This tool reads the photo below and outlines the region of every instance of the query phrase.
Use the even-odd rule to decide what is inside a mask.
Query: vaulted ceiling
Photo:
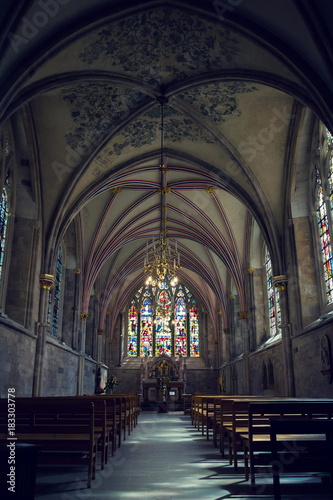
[[[87,308],[90,295],[96,287],[104,292],[104,311],[111,306],[115,316],[143,280],[144,247],[158,237],[163,223],[172,246],[177,242],[181,257],[180,276],[213,315],[219,310],[224,311],[227,293],[237,293],[241,311],[247,308],[244,282],[247,266],[260,266],[260,244],[263,238],[272,252],[277,272],[283,273],[284,257],[280,247],[286,218],[283,208],[291,195],[291,168],[288,160],[291,132],[296,130],[301,110],[307,106],[328,125],[332,125],[333,98],[331,36],[332,5],[323,1],[315,2],[292,0],[221,2],[126,2],[99,0],[27,2],[22,1],[3,4],[0,110],[2,121],[20,112],[30,127],[29,144],[40,172],[41,212],[45,234],[45,268],[54,260],[55,249],[74,219],[78,222],[82,252],[76,265],[82,268],[84,292],[83,308]],[[161,172],[161,95],[164,99],[163,162],[165,168]]]

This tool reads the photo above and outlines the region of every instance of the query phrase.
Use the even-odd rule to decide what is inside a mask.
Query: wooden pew
[[[333,485],[333,420],[329,419],[303,418],[304,419],[273,418],[270,422],[271,462],[273,475],[274,495],[274,500],[281,500],[280,478],[280,474],[291,472],[330,472],[331,488]]]
[[[65,403],[73,401],[90,401],[94,403],[94,423],[96,432],[100,433],[100,437],[98,441],[98,449],[101,453],[101,467],[103,470],[108,460],[109,448],[110,442],[112,446],[112,454],[114,454],[115,448],[114,442],[115,422],[114,416],[110,417],[114,412],[113,409],[107,406],[105,398],[101,398],[100,396],[94,395],[89,396],[85,395],[86,396],[52,396],[34,397],[26,398],[28,397],[17,398],[20,402],[24,401],[29,403],[54,402],[58,404],[60,409],[63,402]]]
[[[88,471],[87,485],[90,489],[92,481],[95,477],[98,442],[101,438],[101,433],[96,430],[95,421],[94,403],[90,401],[62,401],[60,406],[58,401],[37,401],[35,397],[30,401],[25,401],[19,398],[15,400],[15,433],[14,437],[20,442],[42,445],[42,451],[38,456],[39,463],[46,464],[56,464],[87,465]],[[2,399],[0,405],[0,441],[8,442],[7,405],[7,400]]]
[[[250,402],[248,406],[248,428],[244,433],[240,431],[239,438],[243,445],[245,472],[245,479],[248,480],[250,476],[252,486],[255,486],[255,470],[257,466],[269,465],[271,458],[270,421],[273,418],[279,418],[283,417],[291,419],[298,418],[308,418],[317,419],[322,418],[327,419],[331,419],[333,415],[333,400],[321,400],[292,400],[276,401]]]

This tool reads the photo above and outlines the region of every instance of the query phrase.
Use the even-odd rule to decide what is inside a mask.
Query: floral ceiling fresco
[[[122,120],[128,118],[131,112],[149,100],[145,95],[132,89],[103,84],[88,83],[66,88],[62,93],[63,99],[70,104],[71,114],[73,121],[72,130],[66,134],[66,142],[74,149],[84,142],[95,140],[103,137],[103,132],[111,133],[112,126],[119,125]],[[249,83],[237,82],[217,83],[183,91],[172,102],[164,108],[164,137],[174,143],[179,143],[184,140],[209,144],[213,144],[213,137],[201,126],[200,121],[196,121],[177,110],[177,99],[180,99],[196,109],[205,117],[209,117],[215,124],[225,121],[229,115],[240,116],[241,112],[237,98],[239,95],[259,90]],[[161,113],[159,104],[122,129],[117,130],[117,136],[108,152],[108,155],[120,155],[126,147],[137,148],[153,144],[159,137]]]
[[[151,86],[159,86],[171,81],[180,81],[198,73],[213,71],[224,68],[227,63],[231,62],[239,50],[238,41],[229,29],[198,18],[180,10],[165,8],[161,8],[144,12],[113,23],[102,29],[94,36],[94,40],[83,49],[80,56],[83,63],[92,64],[101,59],[110,67],[106,68],[113,71],[120,71],[137,78]]]
[[[66,142],[74,149],[86,143],[88,139],[93,142],[99,137],[101,138],[104,132],[109,131],[111,127],[116,125],[121,119],[125,119],[136,108],[147,100],[147,96],[132,89],[105,84],[93,83],[82,83],[62,90],[62,97],[70,106],[70,111],[73,122],[72,130],[66,134]]]
[[[177,95],[182,99],[198,109],[206,117],[208,117],[216,123],[223,122],[228,115],[232,115],[240,116],[241,112],[238,105],[237,96],[241,94],[248,93],[259,90],[257,87],[244,82],[233,81],[235,82],[219,83],[211,84],[201,88],[190,89]]]

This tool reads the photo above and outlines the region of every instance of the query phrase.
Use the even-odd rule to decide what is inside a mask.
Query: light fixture
[[[165,165],[163,160],[164,132],[164,106],[169,100],[163,95],[158,98],[161,108],[161,124],[160,128],[161,132],[160,163],[161,189],[160,190],[161,194],[160,207],[160,236],[156,242],[154,238],[150,247],[147,241],[144,262],[144,273],[149,274],[146,284],[150,284],[155,280],[160,284],[166,281],[170,281],[171,286],[175,286],[177,282],[176,273],[180,266],[180,255],[177,246],[177,242],[175,242],[175,246],[171,247],[167,237],[167,194],[170,193],[170,189],[167,185],[166,175],[168,170]]]

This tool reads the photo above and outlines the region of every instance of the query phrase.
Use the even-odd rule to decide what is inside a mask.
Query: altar
[[[150,362],[146,359],[145,365],[143,367],[142,388],[143,400],[145,402],[161,401],[172,402],[182,402],[185,389],[185,364],[183,358],[179,358],[176,360],[165,354],[156,357]]]
[[[183,381],[167,381],[165,384],[165,389],[161,384],[160,380],[153,379],[151,380],[143,381],[143,400],[147,402],[148,401],[160,401],[164,400],[174,402],[178,402],[183,401],[184,383]]]

